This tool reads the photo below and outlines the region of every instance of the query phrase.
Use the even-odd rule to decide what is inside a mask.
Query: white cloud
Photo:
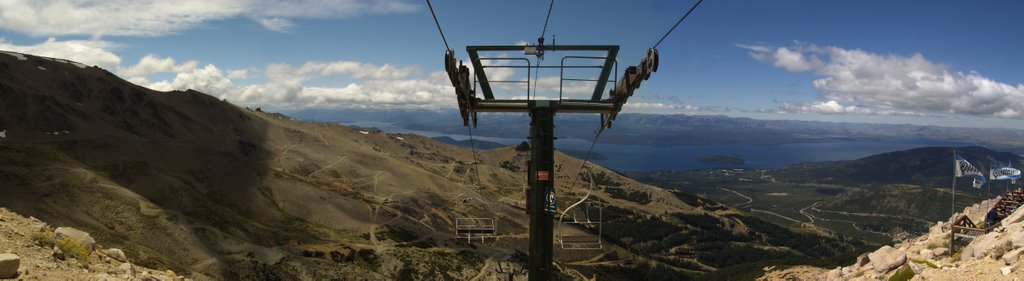
[[[236,70],[228,70],[227,73],[227,77],[231,79],[247,79],[250,77],[250,73],[249,69],[238,69]]]
[[[338,75],[348,75],[355,79],[378,80],[394,80],[403,79],[418,72],[418,68],[414,67],[398,67],[388,64],[380,66],[353,61],[337,61],[327,62],[311,61],[297,67],[289,64],[272,64],[268,66],[265,71],[267,78],[276,81],[297,82],[301,82],[327,76]]]
[[[251,13],[269,17],[327,18],[347,18],[365,14],[407,13],[416,11],[419,6],[396,0],[295,0],[289,1],[263,0],[253,7]]]
[[[288,32],[294,27],[294,23],[287,19],[281,18],[259,18],[255,20],[265,28],[272,31],[281,32]]]
[[[196,68],[191,71],[178,73],[169,86],[173,89],[179,90],[192,89],[212,95],[222,97],[228,93],[235,92],[237,87],[214,65],[209,64],[201,68]]]
[[[65,58],[110,69],[130,82],[159,91],[183,90],[192,89],[239,104],[291,108],[325,107],[332,108],[418,108],[433,109],[454,107],[456,103],[450,83],[444,72],[424,74],[416,66],[377,65],[353,61],[308,62],[300,65],[280,64],[267,65],[264,69],[243,69],[223,71],[213,64],[200,65],[198,61],[190,60],[182,62],[173,58],[150,54],[140,58],[135,65],[121,66],[122,59],[106,49],[116,47],[106,41],[58,41],[52,38],[40,44],[29,46],[13,45],[0,38],[0,49],[57,58]],[[343,87],[310,87],[303,84],[309,81],[334,76],[355,81]],[[237,84],[230,79],[246,79],[254,72],[266,77],[266,82],[261,84]],[[174,79],[154,81],[151,75],[160,73],[174,73]]]
[[[935,113],[1006,118],[1024,118],[1024,84],[1012,85],[996,81],[973,72],[969,73],[953,72],[948,66],[928,60],[921,54],[906,56],[877,54],[855,49],[809,45],[773,49],[762,46],[736,45],[748,50],[753,58],[793,72],[812,71],[824,77],[815,80],[811,83],[820,93],[822,101],[798,105],[783,106],[782,111],[798,111],[839,113],[906,114]],[[854,110],[848,110],[839,103],[855,104]],[[826,60],[818,59],[819,54]]]
[[[786,48],[778,48],[774,55],[774,64],[775,66],[784,68],[789,71],[807,71],[819,66],[823,63],[814,56],[806,57],[801,53],[796,51],[792,51]]]
[[[767,46],[757,45],[753,45],[735,44],[735,46],[753,51],[751,54],[752,56],[756,54],[770,53],[772,50],[771,48]]]
[[[110,69],[118,66],[121,62],[121,58],[115,54],[107,50],[115,47],[114,43],[98,40],[92,40],[88,41],[84,40],[59,41],[54,38],[49,38],[45,42],[34,45],[16,45],[6,41],[4,38],[0,38],[0,49],[16,52],[48,57],[67,59],[79,62],[88,65],[94,65]]]
[[[701,108],[697,106],[686,104],[678,104],[655,102],[634,102],[630,101],[623,105],[624,110],[645,112],[648,111],[658,111],[681,112],[685,111],[688,112],[692,112],[701,110]]]
[[[821,66],[824,63],[813,54],[805,55],[801,52],[797,50],[791,50],[787,48],[781,47],[775,49],[765,46],[735,44],[741,48],[748,49],[750,56],[757,60],[767,63],[771,63],[775,66],[780,67],[792,72],[807,71]]]
[[[788,113],[809,113],[832,114],[848,113],[871,114],[872,112],[870,109],[857,107],[858,106],[843,106],[833,99],[826,102],[813,102],[795,105],[793,104],[785,103],[780,107],[779,112]]]
[[[237,0],[231,1],[184,0],[177,1],[91,0],[8,0],[0,2],[0,28],[8,29],[32,35],[93,35],[150,36],[167,34],[194,27],[205,21],[229,18],[246,11],[246,1]]]
[[[187,61],[178,65],[173,58],[162,58],[155,55],[149,54],[140,59],[137,64],[126,68],[119,68],[117,72],[122,76],[132,77],[143,76],[155,73],[162,73],[171,72],[175,73],[186,72],[191,72],[198,66],[198,62],[194,60]]]
[[[248,75],[249,70],[229,70],[226,74],[215,66],[209,64],[200,68],[196,67],[177,73],[172,81],[151,82],[144,77],[130,77],[129,81],[160,91],[183,90],[192,89],[242,105],[267,106],[282,108],[417,108],[434,109],[456,106],[453,92],[445,73],[439,72],[421,76],[417,68],[386,65],[381,66],[351,61],[336,61],[332,62],[310,62],[297,66],[286,64],[270,64],[263,71],[267,77],[267,82],[262,84],[237,85],[230,79]],[[311,87],[303,84],[308,81],[319,78],[341,75],[358,81],[340,87]],[[153,61],[173,61],[170,57]],[[163,69],[168,69],[167,63],[162,63]]]
[[[250,17],[269,30],[284,31],[294,26],[288,18],[347,18],[365,14],[405,13],[417,10],[419,6],[399,0],[390,1],[372,0],[295,0],[287,1],[265,0],[182,0],[172,1],[150,0],[2,0],[0,4],[0,28],[7,29],[36,36],[71,35],[90,35],[98,38],[105,35],[128,36],[160,36],[193,28],[205,22],[240,17]]]

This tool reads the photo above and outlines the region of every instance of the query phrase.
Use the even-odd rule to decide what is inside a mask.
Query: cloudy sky
[[[1024,128],[1024,38],[1022,34],[1024,2],[1016,1],[705,1],[660,47],[661,67],[627,105],[627,112],[713,114],[761,118]],[[439,109],[456,107],[454,95],[442,70],[443,45],[425,2],[408,0],[385,1],[363,0],[193,0],[171,1],[123,0],[0,0],[0,50],[66,58],[105,68],[130,81],[159,90],[196,89],[237,104],[285,110],[307,108],[404,108]],[[620,44],[619,63],[634,65],[694,1],[661,0],[643,1],[561,1],[555,1],[547,34],[555,34],[558,44]],[[464,1],[436,0],[434,6],[451,46],[465,60],[465,45],[508,45],[535,41],[543,26],[549,1]],[[540,73],[540,93],[557,89],[557,73]],[[588,85],[567,85],[567,92],[585,92]],[[508,87],[510,97],[523,96],[516,87]],[[543,64],[558,64],[549,58]]]

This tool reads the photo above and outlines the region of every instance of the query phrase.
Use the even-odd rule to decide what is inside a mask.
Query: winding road
[[[751,197],[747,196],[736,191],[725,188],[720,187],[716,187],[716,188],[733,193],[748,200],[747,202],[741,203],[734,206],[736,208],[742,208],[743,206],[752,204],[754,201]]]

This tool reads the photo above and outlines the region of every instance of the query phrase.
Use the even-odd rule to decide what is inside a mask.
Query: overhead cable
[[[668,30],[661,38],[652,48],[657,48],[664,39],[667,38],[670,33],[689,15],[694,11],[694,9],[704,0],[698,0],[677,22],[673,25],[671,29]]]

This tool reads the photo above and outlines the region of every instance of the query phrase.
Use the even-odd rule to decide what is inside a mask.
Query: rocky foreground
[[[765,274],[760,280],[955,280],[1024,280],[1024,262],[1019,262],[1021,254],[1024,250],[1024,211],[1020,209],[1002,221],[1002,225],[991,232],[978,237],[966,246],[958,247],[957,252],[949,252],[949,243],[950,229],[953,219],[965,214],[974,221],[980,221],[990,201],[986,201],[967,208],[951,217],[950,221],[936,223],[927,234],[892,245],[886,245],[873,252],[861,255],[853,265],[828,269],[806,266],[784,267],[765,267]]]
[[[44,222],[32,217],[26,218],[5,208],[0,208],[0,279],[38,280],[191,280],[169,271],[161,271],[135,265],[127,259],[123,251],[115,248],[105,249],[94,240],[88,233],[69,227],[53,228]]]

